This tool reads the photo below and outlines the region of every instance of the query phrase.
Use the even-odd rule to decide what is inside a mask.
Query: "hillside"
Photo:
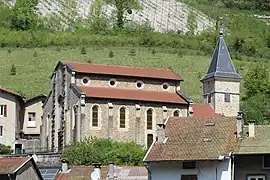
[[[148,48],[135,48],[135,55],[130,53],[133,48],[121,48],[123,47],[116,48],[112,47],[108,48],[93,47],[86,50],[87,54],[81,54],[80,48],[75,48],[69,47],[61,48],[56,48],[19,49],[12,49],[11,52],[6,48],[0,49],[0,71],[1,73],[0,84],[5,87],[20,92],[28,98],[44,93],[47,94],[50,89],[50,76],[58,60],[80,61],[96,63],[113,64],[164,68],[169,68],[184,78],[183,84],[181,85],[182,91],[196,101],[201,101],[202,97],[202,92],[200,80],[207,71],[211,57],[192,55],[184,55],[183,57],[163,49],[155,49],[156,52],[153,55],[153,50]],[[234,62],[240,71],[241,75],[244,75],[245,70],[249,66],[250,62],[246,61],[236,61]],[[16,68],[16,75],[10,75],[10,70],[13,63]],[[114,57],[110,58],[108,57],[109,51],[113,51]]]

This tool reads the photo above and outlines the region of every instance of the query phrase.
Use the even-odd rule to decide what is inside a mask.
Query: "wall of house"
[[[90,79],[88,84],[87,85],[87,86],[92,87],[110,87],[109,82],[112,78],[116,80],[116,85],[115,87],[119,88],[136,90],[136,82],[139,81],[143,81],[144,85],[143,91],[144,90],[153,91],[157,91],[161,92],[164,91],[162,87],[163,82],[164,83],[168,83],[169,85],[168,92],[175,92],[176,90],[177,85],[177,81],[165,80],[152,79],[144,78],[123,77],[116,76],[110,75],[112,76],[102,75],[94,75],[80,74],[76,75],[76,84],[79,86],[83,86],[82,80],[84,77],[88,77]]]
[[[234,159],[235,178],[235,180],[246,180],[248,175],[264,175],[266,176],[266,180],[269,179],[270,179],[270,169],[263,169],[263,156],[261,155],[236,155]]]
[[[199,180],[231,180],[231,160],[225,160],[221,162],[215,161],[197,161],[196,164],[196,169],[183,169],[182,167],[182,163],[181,161],[175,162],[170,162],[150,163],[148,166],[152,176],[152,180],[162,180],[166,179],[175,180],[181,180],[181,175],[197,175],[198,179]]]
[[[87,129],[82,131],[81,135],[82,137],[89,136],[95,136],[101,138],[111,138],[116,140],[129,141],[133,141],[139,144],[146,146],[146,140],[147,134],[153,134],[154,138],[156,135],[156,124],[165,122],[166,119],[170,116],[172,116],[174,110],[179,110],[181,116],[186,117],[187,113],[188,107],[184,105],[165,104],[149,103],[142,102],[138,103],[140,110],[137,110],[134,101],[107,100],[97,99],[92,99],[88,98],[86,101],[85,111],[86,119],[85,123],[80,126]],[[99,127],[92,127],[92,108],[95,104],[99,106]],[[153,130],[146,130],[146,112],[149,108],[153,109]],[[125,107],[127,116],[126,121],[126,128],[120,128],[119,123],[119,110],[121,107]],[[108,103],[112,103],[113,106],[111,110],[112,112],[112,120],[109,120],[109,107]],[[140,118],[139,125],[135,123],[137,123],[137,112]],[[167,106],[167,112],[163,112],[163,106]],[[137,130],[136,126],[139,126],[139,133]],[[109,126],[109,122],[111,123]]]
[[[11,146],[13,148],[14,148],[14,144],[16,137],[16,131],[18,127],[19,119],[19,115],[17,103],[16,97],[10,94],[6,93],[0,93],[0,105],[7,105],[7,117],[0,117],[0,125],[3,126],[3,136],[0,136],[0,143],[3,144]]]
[[[40,134],[41,119],[41,117],[43,114],[42,105],[43,105],[42,101],[37,101],[39,102],[34,102],[26,107],[25,108],[24,120],[23,127],[24,134],[30,134],[28,135],[35,134]],[[34,112],[35,114],[35,120],[34,122],[30,122],[28,121],[29,117],[28,113],[30,112]]]
[[[30,161],[24,165],[20,170],[19,169],[16,176],[16,180],[27,180],[25,179],[30,180],[30,179],[33,180],[40,180],[40,178],[37,173],[35,169],[34,168],[33,163]]]

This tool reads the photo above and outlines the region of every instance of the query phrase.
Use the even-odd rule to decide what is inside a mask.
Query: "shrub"
[[[153,48],[151,52],[153,55],[156,54],[156,50],[154,49]]]
[[[34,51],[33,56],[33,57],[37,57],[38,55],[36,51]]]
[[[129,55],[132,56],[136,56],[136,51],[133,47],[132,49],[130,49]]]
[[[81,54],[86,54],[86,50],[85,46],[82,46],[81,50]]]
[[[142,165],[142,161],[145,151],[138,145],[134,143],[119,142],[106,139],[87,138],[79,142],[74,142],[70,147],[65,149],[62,156],[62,159],[68,161],[72,165],[89,165],[95,163],[100,163],[104,165],[108,164],[108,162],[112,161],[118,165]]]
[[[10,146],[5,146],[7,145],[0,144],[0,154],[8,154],[12,153],[12,150]]]
[[[12,52],[12,50],[10,49],[8,49],[8,54],[11,54]]]
[[[15,64],[13,64],[10,70],[10,75],[16,75],[16,69]]]
[[[113,58],[114,56],[114,54],[112,50],[110,50],[108,54],[109,59],[110,58]]]

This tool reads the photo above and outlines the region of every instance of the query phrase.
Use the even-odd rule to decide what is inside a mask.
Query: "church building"
[[[53,151],[61,151],[63,147],[68,145],[73,141],[79,141],[86,137],[93,136],[91,137],[105,138],[122,141],[133,141],[145,147],[149,147],[156,137],[157,125],[163,123],[171,116],[181,117],[194,116],[236,116],[239,109],[239,89],[241,77],[236,71],[230,56],[222,33],[220,33],[208,72],[202,79],[203,89],[204,104],[195,104],[181,93],[181,83],[183,79],[172,71],[168,69],[163,69],[140,67],[134,67],[111,65],[105,65],[76,62],[67,62],[59,61],[51,77],[51,90],[43,106],[43,121],[41,129],[41,140],[42,148],[45,147]]]

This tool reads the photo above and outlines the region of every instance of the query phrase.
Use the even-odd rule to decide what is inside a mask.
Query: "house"
[[[9,146],[11,146],[12,149],[16,151],[16,150],[20,151],[22,149],[22,145],[15,142],[20,138],[21,126],[22,128],[24,110],[23,108],[24,100],[22,96],[20,94],[7,89],[1,88],[0,89],[0,143]]]
[[[231,180],[232,167],[231,166],[231,155],[234,149],[236,142],[236,119],[233,117],[171,117],[163,124],[159,124],[157,134],[158,134],[157,141],[153,143],[143,160],[145,165],[149,171],[149,175],[152,180],[163,180],[161,179],[180,180]]]
[[[0,157],[0,179],[3,180],[43,180],[43,179],[32,157],[10,157],[4,158],[6,157]]]
[[[165,69],[104,65],[74,62],[60,62],[57,65],[51,77],[51,83],[52,87],[47,99],[44,104],[42,131],[42,147],[47,147],[56,151],[61,151],[61,149],[72,141],[78,141],[87,136],[95,136],[99,138],[107,138],[125,141],[133,141],[146,147],[151,145],[156,134],[155,124],[163,122],[170,116],[182,116],[184,117],[189,115],[189,101],[180,91],[180,83],[184,80],[169,69]]]
[[[235,170],[234,177],[235,180],[265,180],[270,179],[270,125],[254,125],[254,122],[249,122],[249,125],[245,125],[243,129],[243,133],[240,135],[239,140],[233,154],[234,172]]]

